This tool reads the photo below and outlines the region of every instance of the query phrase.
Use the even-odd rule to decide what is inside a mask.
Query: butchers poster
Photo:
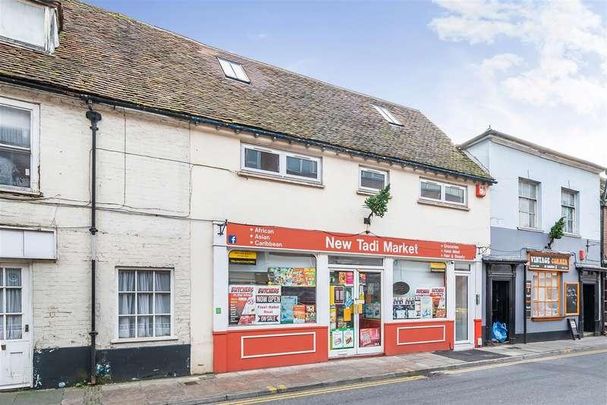
[[[281,286],[255,286],[255,300],[256,304],[255,311],[255,324],[262,324],[266,325],[271,324],[280,324],[281,306]]]
[[[247,285],[229,285],[229,324],[234,325],[244,325],[253,324],[255,320],[255,309],[256,305],[255,298],[255,286]]]
[[[433,287],[431,289],[430,296],[432,297],[433,317],[436,318],[446,318],[445,291],[445,287]]]

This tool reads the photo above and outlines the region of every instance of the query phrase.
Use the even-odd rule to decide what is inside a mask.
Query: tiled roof
[[[154,108],[218,120],[290,135],[295,137],[350,149],[399,161],[410,161],[471,177],[490,178],[488,174],[456,147],[444,133],[419,111],[344,89],[207,46],[121,15],[73,0],[61,1],[63,12],[63,30],[60,35],[60,46],[52,56],[0,43],[0,76],[24,79],[84,93]],[[251,80],[249,84],[226,78],[217,60],[217,56],[242,64]],[[389,125],[371,104],[386,106],[404,126]]]

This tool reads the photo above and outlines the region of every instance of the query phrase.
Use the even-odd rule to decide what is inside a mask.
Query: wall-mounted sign
[[[433,272],[445,272],[447,266],[445,262],[430,262],[430,270]]]
[[[579,283],[575,282],[564,282],[565,298],[565,316],[578,315],[579,313]]]
[[[541,270],[562,271],[564,272],[569,271],[570,263],[569,265],[570,255],[550,252],[536,251],[529,251],[529,270]]]
[[[226,238],[228,245],[242,247],[253,247],[269,249],[303,250],[321,252],[332,252],[379,255],[401,257],[419,257],[458,260],[474,260],[476,256],[476,246],[471,244],[462,244],[446,242],[413,240],[396,238],[381,237],[369,235],[331,233],[322,231],[229,223],[227,227]]]
[[[239,264],[256,265],[257,252],[253,251],[247,251],[231,250],[228,255],[229,259],[229,263],[234,264]]]

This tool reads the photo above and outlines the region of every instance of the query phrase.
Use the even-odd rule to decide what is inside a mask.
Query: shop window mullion
[[[134,309],[135,321],[134,325],[135,327],[134,336],[138,338],[138,292],[139,288],[138,283],[138,271],[134,270],[135,280],[135,311]]]
[[[155,307],[156,299],[156,271],[153,271],[152,274],[153,281],[152,296],[152,336],[155,337],[156,335],[156,316],[155,318],[156,311]]]

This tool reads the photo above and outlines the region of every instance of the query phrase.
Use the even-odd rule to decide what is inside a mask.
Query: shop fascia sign
[[[402,257],[414,257],[435,258],[455,260],[474,260],[476,256],[476,245],[445,242],[427,241],[382,237],[367,235],[355,235],[320,231],[268,226],[228,223],[226,234],[227,244],[231,246],[270,249],[302,250],[311,251],[378,255]]]
[[[529,270],[543,270],[562,271],[564,272],[569,271],[570,265],[570,255],[565,253],[561,253],[537,251],[531,251],[528,253],[529,259]]]

